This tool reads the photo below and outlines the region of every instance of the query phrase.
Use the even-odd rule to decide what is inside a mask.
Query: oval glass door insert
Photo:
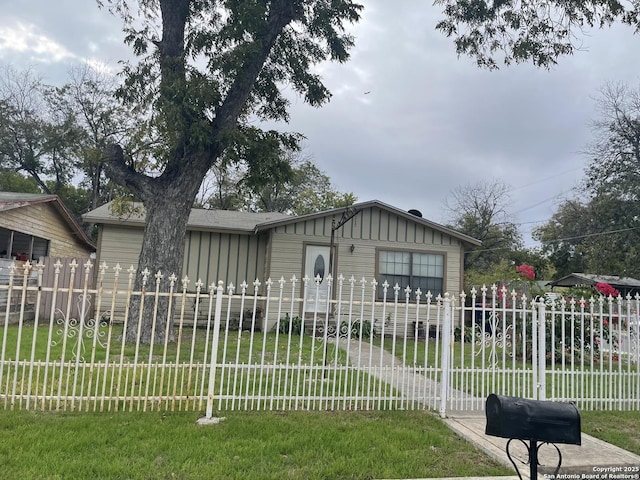
[[[321,282],[325,275],[325,263],[324,258],[322,255],[318,255],[315,260],[314,265],[313,276],[314,274],[314,279],[320,276],[321,280]]]

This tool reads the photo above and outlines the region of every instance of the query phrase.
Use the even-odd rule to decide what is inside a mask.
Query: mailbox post
[[[485,408],[487,422],[485,431],[487,435],[495,436],[509,439],[506,448],[507,455],[522,480],[522,477],[517,466],[511,456],[509,449],[512,440],[519,440],[527,447],[530,467],[530,479],[537,479],[538,455],[538,449],[545,443],[549,443],[555,447],[559,455],[559,459],[554,476],[558,473],[562,462],[561,452],[555,444],[559,443],[581,445],[581,436],[580,415],[575,405],[567,402],[557,402],[534,400],[491,394],[487,398]],[[529,440],[529,446],[524,440]]]

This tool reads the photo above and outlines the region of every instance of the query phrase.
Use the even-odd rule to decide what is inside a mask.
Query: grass
[[[94,414],[0,411],[0,461],[3,479],[198,479],[357,479],[513,475],[512,471],[483,455],[470,444],[456,436],[433,414],[415,411],[354,412],[234,412],[216,426],[196,426],[197,413],[140,413]],[[581,412],[582,431],[640,455],[640,411]]]
[[[640,424],[640,412],[636,411],[581,411],[582,430],[583,432],[620,447],[635,454],[640,455],[640,430],[638,427]]]
[[[62,324],[50,335],[48,326],[35,328],[29,323],[20,331],[16,325],[0,330],[0,338],[6,338],[5,364],[0,366],[0,393],[5,392],[4,407],[28,408],[34,401],[43,408],[73,410],[151,409],[192,410],[201,409],[207,393],[211,340],[205,329],[182,328],[176,331],[177,342],[166,345],[138,345],[120,341],[122,325],[84,328],[82,335],[63,335]],[[323,358],[329,366],[346,364],[346,352],[332,344],[324,348],[323,343],[309,336],[257,333],[252,339],[249,332],[232,331],[226,336],[222,332],[218,352],[219,365],[214,390],[227,408],[233,409],[248,405],[253,409],[269,408],[284,409],[286,403],[302,401],[306,409],[323,408],[322,402],[343,392],[353,402],[363,402],[362,408],[368,408],[370,398],[376,395],[386,398],[397,397],[390,385],[383,384],[375,377],[343,367],[337,369],[323,367]],[[16,357],[22,359],[34,359],[33,366],[27,361],[12,361]],[[103,333],[98,344],[96,333]],[[76,360],[79,351],[81,359]]]
[[[610,354],[597,352],[594,356],[593,365],[588,355],[582,363],[576,358],[573,368],[570,359],[565,361],[564,368],[561,360],[547,361],[546,392],[546,399],[573,400],[591,406],[594,400],[601,408],[615,402],[613,399],[623,398],[626,403],[635,401],[634,393],[638,388],[636,364],[628,364],[628,359],[610,362]],[[494,359],[491,355],[491,344],[484,347],[476,345],[474,351],[472,344],[457,341],[453,343],[452,369],[458,373],[452,374],[451,388],[473,394],[483,398],[491,392],[519,396],[534,395],[535,382],[531,381],[534,367],[530,359],[517,358],[513,361],[511,346],[506,350],[496,346]],[[441,367],[441,341],[432,338],[416,342],[409,338],[405,346],[404,339],[385,338],[383,345],[381,339],[376,339],[377,345],[390,352],[395,348],[395,355],[400,358],[406,350],[405,364],[413,364],[424,367]],[[491,363],[497,360],[497,369],[491,369]]]
[[[467,442],[454,435],[440,420],[430,413],[414,411],[356,412],[297,412],[283,413],[261,412],[234,412],[216,426],[196,426],[197,413],[155,413],[81,414],[3,411],[0,415],[0,461],[3,479],[107,478],[112,479],[305,479],[356,479],[507,475],[513,473],[481,453]]]

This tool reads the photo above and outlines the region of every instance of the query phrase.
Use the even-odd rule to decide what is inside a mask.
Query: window
[[[397,283],[403,291],[408,285],[414,291],[419,288],[424,295],[429,291],[435,296],[443,294],[444,268],[444,254],[429,254],[412,252],[390,251],[380,251],[378,269],[378,297],[383,298],[384,294],[382,285],[386,280],[392,289]],[[393,289],[387,295],[393,297]],[[405,292],[401,292],[402,297]]]
[[[3,228],[0,228],[0,258],[13,258],[24,261],[27,260],[36,261],[41,257],[47,256],[49,252],[49,240],[24,233]]]

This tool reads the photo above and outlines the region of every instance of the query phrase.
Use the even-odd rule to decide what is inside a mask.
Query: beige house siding
[[[370,283],[377,275],[377,260],[379,250],[391,250],[441,254],[445,256],[444,290],[457,298],[462,286],[462,264],[463,246],[460,240],[449,235],[395,214],[374,207],[363,210],[335,232],[334,276],[343,275],[347,281],[352,275],[359,282],[363,277]],[[293,274],[301,281],[303,274],[305,249],[307,245],[329,245],[331,236],[331,217],[323,217],[280,226],[273,229],[273,239],[270,252],[270,271],[272,279],[279,279],[282,275],[288,282]],[[389,294],[389,298],[394,298],[392,289]]]
[[[213,284],[223,280],[226,293],[231,282],[235,287],[234,293],[239,295],[242,282],[248,283],[247,296],[252,297],[254,293],[253,281],[257,279],[261,282],[258,294],[263,295],[267,292],[265,282],[269,277],[276,286],[281,277],[286,281],[285,297],[290,297],[292,275],[298,279],[295,297],[302,297],[305,256],[308,247],[317,245],[330,246],[333,216],[318,214],[290,220],[276,221],[271,225],[267,224],[257,233],[225,233],[200,230],[189,230],[185,238],[185,250],[183,274],[189,277],[188,292],[195,292],[197,280],[202,280],[204,292]],[[372,205],[364,208],[335,232],[333,268],[334,279],[341,274],[345,279],[344,293],[348,294],[348,281],[353,275],[359,292],[362,277],[367,281],[367,303],[372,299],[371,281],[376,278],[379,252],[383,250],[444,254],[444,291],[457,298],[462,284],[463,259],[465,243],[452,232],[442,231],[435,224]],[[125,289],[127,281],[126,269],[131,265],[136,265],[142,241],[143,226],[103,224],[100,239],[99,260],[109,264],[105,285],[110,285],[113,278],[113,267],[118,261],[122,268],[119,289]],[[272,301],[268,312],[264,312],[270,329],[276,322],[278,302]],[[366,318],[371,318],[371,305],[364,307]],[[389,290],[388,300],[393,301],[393,290]],[[340,221],[341,213],[336,213],[335,222]],[[182,284],[177,284],[176,289],[181,292]],[[404,330],[404,325],[398,325],[398,331]],[[409,318],[415,320],[415,312]],[[415,303],[415,294],[410,300]]]
[[[199,279],[207,286],[220,280],[225,281],[225,287],[232,281],[236,286],[244,281],[251,282],[257,278],[261,279],[265,263],[265,235],[254,236],[197,231],[188,231],[185,237],[185,248],[182,277],[186,275],[193,284]],[[143,229],[112,225],[106,225],[101,228],[99,262],[105,261],[112,268],[118,262],[123,269],[127,269],[131,265],[136,267],[142,244]]]
[[[65,219],[48,203],[29,205],[0,212],[0,227],[49,240],[49,252],[34,251],[35,260],[41,256],[83,259],[89,258],[90,251],[71,231]]]
[[[143,229],[121,225],[107,225],[100,227],[95,271],[96,285],[105,289],[104,298],[111,298],[115,280],[116,266],[120,267],[117,286],[119,292],[126,292],[130,280],[132,285],[135,278],[135,271],[142,243]],[[116,298],[115,308],[116,312],[116,321],[123,321],[120,317],[125,309],[125,295],[121,293]],[[100,264],[106,263],[103,282],[100,286]],[[104,311],[111,308],[111,304],[102,306]],[[130,279],[131,271],[133,274]]]
[[[236,287],[245,281],[251,285],[256,278],[263,282],[266,250],[266,235],[247,235],[197,231],[188,231],[185,240],[185,252],[183,272],[194,281],[199,279],[208,286],[221,280],[225,283],[225,288],[232,282]]]
[[[118,263],[124,272],[131,266],[136,267],[141,248],[143,233],[143,229],[124,226],[119,226],[109,225],[101,228],[99,242],[98,259],[99,263],[105,262],[111,271]]]
[[[202,292],[207,292],[211,284],[216,284],[220,280],[224,281],[225,293],[230,283],[234,284],[237,292],[241,283],[246,280],[250,287],[249,291],[253,293],[253,282],[257,277],[263,283],[266,249],[264,244],[268,235],[262,234],[256,236],[197,231],[188,231],[185,237],[185,250],[183,268],[176,285],[176,291],[183,291],[180,281],[186,275],[189,279],[187,292],[196,292],[196,282],[199,280],[203,282]],[[107,267],[104,278],[104,286],[110,290],[114,280],[115,272],[114,268],[118,263],[121,268],[118,284],[118,290],[125,290],[129,277],[128,269],[132,266],[136,269],[143,238],[143,228],[108,224],[100,228],[98,264],[106,261]],[[124,311],[125,303],[123,299],[115,307],[119,315]],[[186,312],[191,319],[188,308]]]
[[[334,244],[335,248],[334,273],[349,277],[353,275],[358,279],[364,276],[368,281],[376,277],[377,251],[386,249],[397,250],[418,251],[426,253],[441,253],[445,255],[445,279],[444,290],[454,294],[459,294],[461,285],[461,259],[462,245],[459,240],[425,226],[380,210],[375,207],[361,212],[350,221],[335,232]],[[320,245],[329,245],[331,233],[331,218],[325,217],[286,225],[274,228],[270,252],[270,274],[273,279],[279,279],[282,275],[287,281],[294,274],[300,279],[303,273],[305,246],[309,244]],[[351,253],[351,245],[355,247]]]

